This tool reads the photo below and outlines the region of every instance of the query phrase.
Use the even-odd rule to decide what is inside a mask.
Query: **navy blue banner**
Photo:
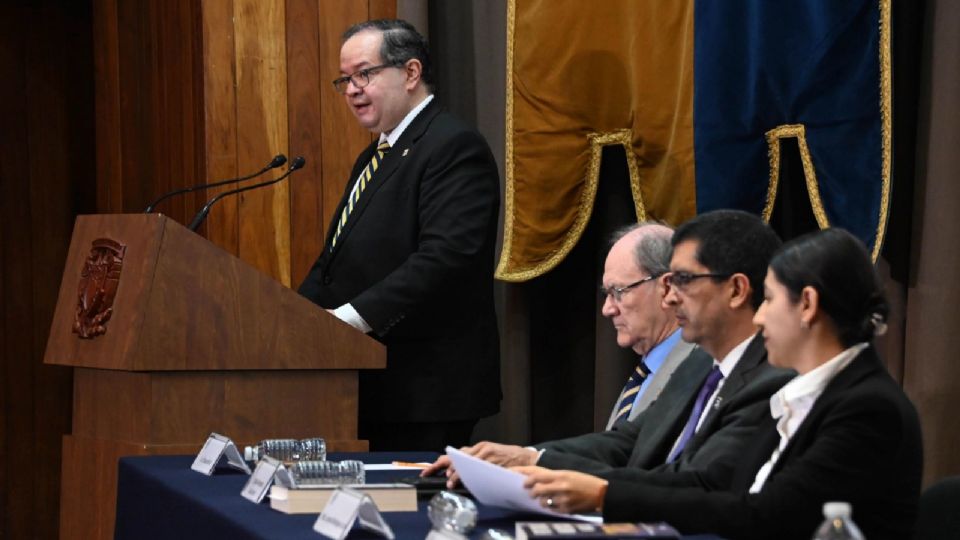
[[[861,238],[877,258],[886,221],[890,184],[890,133],[889,0],[695,0],[694,75],[694,139],[698,213],[720,208],[739,208],[769,217],[776,186],[778,139],[792,136],[798,138],[811,205],[820,226],[842,226]]]

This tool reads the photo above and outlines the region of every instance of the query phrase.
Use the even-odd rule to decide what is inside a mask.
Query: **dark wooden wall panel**
[[[0,136],[0,294],[3,316],[0,326],[0,534],[0,538],[56,538],[58,531],[58,504],[60,488],[61,437],[70,431],[72,372],[68,369],[41,364],[75,213],[93,211],[96,198],[93,180],[94,150],[92,24],[92,2],[47,1],[0,4],[0,73],[4,73],[4,84],[0,88],[0,114],[4,120]]]
[[[113,51],[117,56],[119,83],[116,88],[120,119],[118,133],[120,150],[119,175],[108,180],[114,184],[107,186],[98,180],[98,189],[108,189],[111,193],[109,208],[97,208],[102,213],[134,212],[132,201],[144,197],[129,194],[132,189],[142,194],[152,190],[154,165],[148,150],[153,146],[156,133],[149,121],[153,110],[150,98],[152,81],[146,63],[154,54],[146,19],[147,15],[135,1],[125,0],[113,0],[116,5],[117,50]],[[112,140],[107,144],[113,146]]]
[[[368,5],[369,12],[368,17],[370,19],[384,19],[395,18],[397,15],[397,0],[369,0]]]
[[[33,286],[31,276],[33,251],[30,244],[29,172],[26,166],[29,158],[27,104],[27,35],[21,22],[28,15],[27,10],[8,7],[2,9],[10,15],[0,17],[4,46],[1,64],[4,75],[3,96],[0,100],[0,113],[4,119],[0,149],[0,228],[3,232],[2,257],[3,276],[1,309],[3,317],[3,371],[1,384],[3,388],[3,439],[0,445],[0,468],[3,472],[3,506],[2,510],[3,528],[11,534],[25,531],[25,518],[35,507],[34,485],[24,481],[21,471],[33,469],[29,456],[35,434],[32,403],[34,398],[31,336],[34,314],[30,299]]]
[[[132,205],[133,210],[141,211],[154,196],[182,186],[196,185],[205,181],[204,94],[203,80],[202,13],[200,4],[193,0],[157,0],[154,6],[157,11],[154,31],[157,35],[160,80],[158,86],[160,91],[154,97],[160,105],[153,124],[160,127],[157,151],[159,166],[157,170],[155,191],[146,191]],[[176,198],[183,207],[178,211],[188,221],[202,204],[203,192]]]
[[[93,19],[94,96],[96,136],[97,208],[104,212],[117,211],[122,208],[120,188],[122,149],[120,133],[121,126],[119,58],[118,54],[119,40],[117,29],[117,6],[115,0],[93,0],[93,10],[96,14]]]
[[[98,208],[101,212],[140,212],[156,196],[172,189],[194,185],[203,181],[204,131],[202,24],[200,5],[196,0],[142,1],[136,0],[95,0],[94,51],[96,73]],[[195,211],[200,195],[189,194],[164,202],[157,210],[187,222]]]
[[[57,530],[55,515],[39,524],[34,518],[55,508],[60,492],[60,476],[61,438],[70,428],[71,373],[69,369],[40,363],[43,354],[58,293],[57,284],[60,278],[73,223],[73,184],[79,177],[91,181],[93,142],[91,137],[75,136],[74,126],[85,129],[92,122],[89,31],[81,27],[77,32],[70,15],[48,5],[40,5],[40,19],[45,22],[46,32],[28,32],[27,111],[28,123],[30,235],[32,287],[30,301],[33,312],[30,336],[31,404],[33,408],[30,418],[34,435],[27,459],[27,470],[38,470],[37,463],[45,464],[37,476],[17,475],[18,481],[30,483],[33,497],[22,531],[33,537],[53,536]],[[76,66],[85,66],[87,72],[76,78]],[[89,13],[84,19],[89,24]]]
[[[237,85],[238,167],[239,171],[256,170],[276,152],[287,152],[287,81],[285,23],[285,5],[283,0],[234,0],[234,28],[236,44]],[[286,285],[290,285],[289,230],[289,182],[283,182],[242,194],[239,203],[239,257]]]
[[[237,167],[237,117],[235,45],[233,23],[234,4],[232,0],[202,3],[204,66],[217,66],[217,69],[203,69],[204,80],[206,172],[205,179],[212,182],[248,174],[256,171],[239,171]],[[206,231],[207,238],[231,253],[238,253],[238,230],[237,197],[227,197],[219,203],[207,220]],[[212,197],[235,187],[229,185],[207,190],[206,197]]]
[[[321,103],[334,93],[324,76],[328,68],[320,62],[318,7],[316,0],[287,0],[286,20],[289,147],[292,155],[308,156],[307,163],[290,184],[290,229],[291,285],[295,287],[303,280],[317,255],[317,247],[323,244],[323,217],[322,164],[324,158],[320,126],[322,125]]]

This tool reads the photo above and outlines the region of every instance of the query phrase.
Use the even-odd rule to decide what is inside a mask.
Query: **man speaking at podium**
[[[340,203],[332,218],[323,250],[298,291],[346,322],[386,344],[387,368],[360,372],[359,437],[370,440],[371,450],[440,450],[447,444],[466,445],[478,419],[498,412],[500,399],[499,346],[493,300],[493,267],[499,204],[499,181],[496,163],[482,135],[440,109],[432,93],[432,71],[425,39],[409,23],[395,19],[362,22],[345,31],[340,54],[340,77],[333,82],[360,124],[380,137],[358,156]]]

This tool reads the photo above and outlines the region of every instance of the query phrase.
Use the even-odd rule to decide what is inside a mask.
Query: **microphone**
[[[282,154],[278,154],[263,168],[257,172],[249,175],[186,188],[176,190],[166,193],[154,201],[145,209],[144,213],[150,214],[159,203],[173,196],[208,188],[218,187],[224,185],[244,181],[259,176],[272,169],[282,166],[287,160],[286,156]]]
[[[279,177],[272,180],[262,182],[224,192],[217,195],[210,199],[196,215],[188,227],[191,231],[195,231],[204,220],[213,204],[225,197],[246,191],[263,187],[279,182],[301,168],[305,165],[305,158],[299,156],[293,159],[289,167],[285,173]]]

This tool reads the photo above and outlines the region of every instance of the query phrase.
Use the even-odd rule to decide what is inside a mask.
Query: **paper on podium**
[[[445,450],[460,477],[461,481],[478,501],[486,505],[564,518],[598,523],[602,523],[602,517],[594,515],[564,514],[543,507],[538,500],[530,496],[523,486],[524,475],[469,455],[448,445]]]

